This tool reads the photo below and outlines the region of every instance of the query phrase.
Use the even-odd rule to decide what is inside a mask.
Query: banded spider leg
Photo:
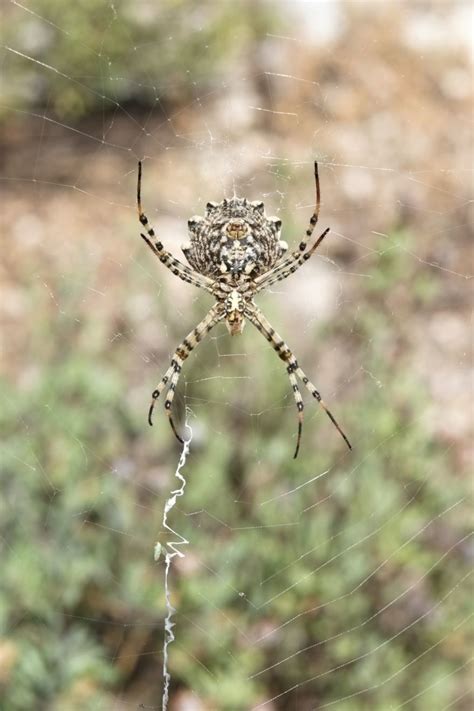
[[[215,306],[214,306],[200,323],[187,335],[176,349],[168,369],[152,394],[152,399],[149,410],[148,419],[149,424],[152,425],[152,416],[155,404],[160,395],[166,387],[168,389],[164,406],[169,419],[170,425],[176,437],[180,443],[184,444],[184,441],[177,431],[171,413],[171,409],[174,396],[183,363],[189,355],[198,344],[225,315]]]
[[[208,277],[198,273],[172,256],[164,247],[160,240],[156,236],[155,232],[148,219],[142,210],[141,199],[141,190],[142,164],[140,160],[138,164],[137,199],[137,207],[139,220],[147,232],[147,236],[141,232],[141,236],[161,262],[174,274],[179,277],[184,281],[204,289],[212,294],[212,287],[213,281]]]
[[[299,451],[301,440],[303,421],[304,404],[298,384],[297,377],[302,381],[305,386],[320,405],[341,435],[349,449],[353,449],[347,437],[326,405],[319,392],[299,366],[297,360],[287,344],[273,328],[256,305],[253,303],[247,307],[245,314],[249,320],[271,344],[278,355],[287,365],[287,372],[292,388],[298,412],[298,424],[297,441],[294,458],[296,458]]]
[[[328,227],[320,236],[314,245],[308,250],[302,254],[294,253],[284,263],[277,265],[271,270],[257,279],[257,286],[255,293],[267,288],[276,282],[283,280],[293,273],[312,256],[330,230]]]
[[[299,261],[304,252],[317,224],[319,217],[321,196],[320,189],[318,164],[315,160],[314,165],[315,189],[315,207],[303,240],[300,243],[298,249],[293,252],[275,265],[272,269],[259,277],[255,280],[257,285],[263,284],[267,285],[267,279],[277,272],[287,268],[292,267],[285,276],[281,276],[282,279],[295,271],[303,261]],[[326,230],[318,240],[316,245],[312,249],[311,254],[312,254],[329,230]],[[294,266],[297,261],[298,266]],[[277,280],[276,278],[272,283]]]

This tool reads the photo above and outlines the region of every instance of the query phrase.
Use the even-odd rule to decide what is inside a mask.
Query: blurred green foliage
[[[307,420],[305,446],[312,468],[291,459],[293,444],[288,428],[295,425],[290,393],[287,408],[267,411],[255,421],[237,408],[213,405],[223,397],[219,378],[200,385],[207,401],[196,408],[195,429],[205,433],[193,441],[185,471],[189,483],[169,523],[191,542],[171,576],[177,640],[169,649],[173,688],[191,689],[212,708],[244,711],[267,698],[283,694],[276,708],[309,708],[336,700],[338,710],[392,709],[413,696],[408,709],[444,708],[460,690],[454,671],[470,653],[469,626],[461,624],[470,611],[470,591],[464,581],[468,565],[464,536],[468,528],[467,513],[459,502],[466,494],[466,483],[450,471],[448,455],[429,436],[423,422],[424,397],[407,364],[397,368],[397,380],[379,354],[391,328],[391,312],[380,297],[399,283],[400,274],[409,275],[414,263],[402,249],[390,250],[380,258],[378,282],[367,292],[367,303],[354,327],[363,342],[373,344],[365,366],[385,383],[379,397],[368,391],[337,413],[356,443],[356,454],[341,458],[338,440],[323,436],[323,418]],[[61,314],[43,307],[32,289],[31,300],[38,308],[30,345],[38,366],[29,381],[16,387],[4,385],[0,425],[3,434],[0,512],[2,572],[0,586],[0,690],[3,711],[34,709],[111,709],[114,701],[140,674],[153,673],[140,702],[156,704],[159,697],[164,608],[163,561],[153,563],[153,549],[158,538],[164,546],[168,538],[159,532],[163,503],[175,483],[172,464],[178,454],[161,412],[153,432],[146,427],[144,412],[135,410],[125,396],[128,362],[137,355],[122,342],[112,343],[93,315],[79,324],[68,316],[80,308],[80,292]],[[282,403],[289,388],[270,348],[252,385],[255,401],[265,402],[269,392]],[[190,359],[186,375],[190,382],[217,367],[215,349],[204,343],[196,360]],[[284,493],[326,469],[329,474],[286,497]],[[127,290],[142,277],[135,264],[129,265]],[[340,700],[363,689],[370,690],[345,702]],[[408,235],[395,235],[393,241],[410,240]]]
[[[30,62],[11,52],[8,56],[8,80],[1,88],[3,106],[27,109],[44,108],[61,118],[78,119],[89,113],[123,111],[130,101],[145,107],[161,106],[164,111],[171,104],[188,100],[196,96],[196,86],[202,94],[214,87],[217,80],[226,80],[231,63],[244,52],[247,60],[255,42],[275,25],[275,13],[265,3],[241,2],[194,2],[190,0],[162,0],[158,2],[134,2],[130,0],[83,0],[67,3],[62,0],[38,0],[28,8],[14,3],[7,8],[3,21],[4,45],[35,60]]]

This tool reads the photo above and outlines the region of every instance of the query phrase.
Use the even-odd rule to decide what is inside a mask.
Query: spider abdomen
[[[190,236],[190,242],[183,247],[183,251],[191,266],[197,271],[212,278],[217,278],[224,274],[229,274],[236,281],[242,276],[255,277],[268,271],[285,252],[288,246],[279,239],[281,226],[281,221],[277,218],[266,218],[262,202],[250,202],[244,198],[234,198],[218,204],[208,203],[205,217],[195,216],[188,221]]]
[[[239,277],[239,275],[244,274],[248,276],[255,272],[257,263],[261,260],[261,245],[255,242],[251,234],[240,240],[231,240],[224,236],[221,240],[220,260],[219,269],[222,274],[229,273],[234,279]]]

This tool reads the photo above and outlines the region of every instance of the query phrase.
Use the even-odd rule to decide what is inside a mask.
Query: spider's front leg
[[[311,237],[319,218],[320,206],[320,201],[321,197],[320,192],[320,188],[318,164],[315,160],[314,165],[315,191],[316,191],[315,202],[315,206],[314,211],[310,219],[309,225],[306,231],[305,238],[301,242],[299,246],[299,252],[301,253],[305,251],[308,242]]]
[[[301,441],[303,418],[304,405],[298,385],[296,376],[299,377],[305,386],[320,405],[341,435],[349,449],[353,449],[347,437],[322,399],[319,392],[299,366],[295,357],[289,347],[281,337],[273,328],[258,308],[254,303],[249,303],[246,309],[245,315],[270,343],[279,356],[287,365],[287,372],[293,391],[298,413],[298,428],[297,443],[294,455],[295,459],[298,454]]]
[[[315,199],[315,207],[303,240],[300,243],[297,250],[293,251],[290,255],[276,263],[272,269],[256,278],[255,282],[257,286],[256,292],[260,291],[276,282],[284,279],[294,272],[306,261],[312,256],[329,231],[329,227],[324,231],[317,240],[312,248],[306,251],[308,243],[318,222],[320,209],[320,189],[318,165],[315,161],[314,166],[315,188],[316,192]]]
[[[155,404],[160,395],[166,387],[168,390],[164,406],[169,419],[170,425],[178,441],[183,444],[185,442],[178,433],[171,415],[171,409],[176,388],[184,361],[198,344],[223,317],[225,315],[215,305],[200,323],[187,335],[176,349],[168,369],[153,393],[148,415],[148,423],[152,425],[152,416]]]
[[[172,254],[166,250],[161,242],[156,236],[155,232],[148,219],[142,209],[141,200],[141,187],[142,165],[139,161],[138,166],[137,197],[137,207],[139,220],[142,225],[146,229],[147,235],[141,233],[141,236],[153,252],[164,265],[177,276],[186,282],[204,289],[212,294],[212,280],[204,275],[198,273],[172,256]]]
[[[308,250],[302,254],[295,252],[288,258],[268,272],[263,274],[256,279],[257,285],[255,293],[267,288],[276,282],[283,280],[293,273],[312,256],[323,240],[329,232],[331,228],[327,228],[320,236],[313,246]]]

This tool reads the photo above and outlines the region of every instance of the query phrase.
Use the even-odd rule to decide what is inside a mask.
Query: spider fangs
[[[184,442],[175,427],[171,412],[175,391],[184,360],[217,323],[224,320],[231,336],[242,332],[246,320],[250,321],[270,343],[286,366],[298,413],[297,441],[294,457],[298,455],[301,440],[304,405],[298,383],[298,378],[319,403],[350,449],[351,444],[318,392],[299,365],[288,345],[272,327],[252,299],[256,294],[293,273],[312,256],[329,231],[325,230],[309,249],[308,244],[318,220],[320,205],[320,189],[317,163],[314,164],[316,203],[305,236],[296,250],[285,256],[289,246],[280,239],[281,222],[277,217],[266,217],[262,201],[249,202],[244,198],[225,199],[220,203],[208,202],[205,217],[198,216],[191,218],[188,223],[190,241],[181,248],[190,266],[184,264],[172,256],[157,237],[141,207],[141,187],[142,163],[138,163],[137,205],[139,220],[147,232],[141,236],[161,262],[182,280],[205,290],[214,297],[215,303],[200,323],[187,335],[176,349],[168,369],[153,393],[148,418],[150,426],[155,402],[163,391],[167,389],[164,406],[174,433],[179,441]]]

